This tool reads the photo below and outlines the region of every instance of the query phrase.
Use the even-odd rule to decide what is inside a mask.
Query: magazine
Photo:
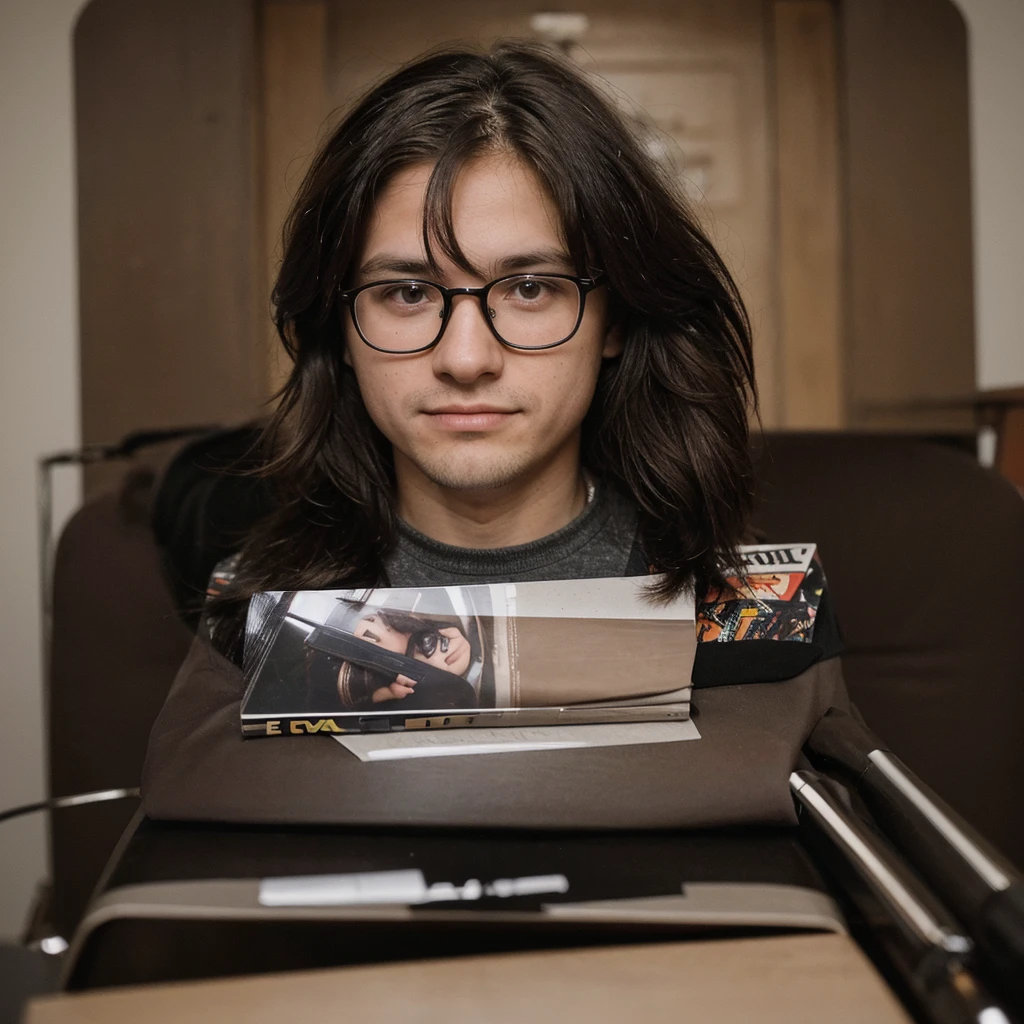
[[[712,591],[697,606],[697,642],[729,642],[749,640],[769,640],[810,642],[813,638],[815,620],[825,586],[825,579],[815,544],[761,544],[739,548],[741,565],[727,570],[726,586]]]
[[[476,726],[558,724],[687,719],[696,641],[694,603],[687,594],[665,604],[650,601],[651,576],[622,578],[421,588],[264,592],[253,597],[247,618],[243,666],[247,686],[242,705],[242,731],[245,736],[292,735]]]

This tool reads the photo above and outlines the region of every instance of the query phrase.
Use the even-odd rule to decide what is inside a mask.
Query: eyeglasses
[[[582,322],[587,294],[603,284],[603,277],[581,278],[559,274],[522,274],[499,278],[481,287],[446,288],[433,282],[411,279],[377,281],[343,293],[339,297],[350,307],[353,322],[362,341],[378,351],[396,354],[412,354],[428,350],[439,342],[449,322],[455,295],[477,296],[486,322],[495,338],[509,348],[523,350],[544,350],[563,344],[574,336]]]
[[[413,651],[418,651],[428,658],[432,657],[439,647],[442,653],[448,653],[450,643],[450,638],[436,630],[430,630],[411,634],[409,646]]]

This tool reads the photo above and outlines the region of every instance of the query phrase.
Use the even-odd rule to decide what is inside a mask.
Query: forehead
[[[486,273],[497,261],[514,253],[565,248],[560,216],[553,200],[533,168],[512,153],[489,153],[467,162],[457,175],[452,192],[451,219],[457,241],[472,265]],[[422,260],[425,256],[423,233],[424,199],[434,163],[424,161],[397,172],[379,195],[366,232],[361,263],[385,254]],[[435,253],[443,268],[447,265],[442,253]]]

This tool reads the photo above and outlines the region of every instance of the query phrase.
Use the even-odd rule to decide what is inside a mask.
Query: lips
[[[425,410],[425,414],[438,426],[448,429],[463,431],[488,430],[501,426],[517,414],[519,410],[507,409],[488,405],[478,404],[461,406],[454,405]]]

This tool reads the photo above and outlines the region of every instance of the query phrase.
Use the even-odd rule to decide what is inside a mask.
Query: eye
[[[378,315],[391,316],[418,316],[435,309],[443,313],[444,302],[440,292],[428,282],[409,280],[405,281],[385,282],[371,286],[360,292],[357,299],[356,315],[364,317],[364,324],[370,324],[370,318]]]
[[[542,297],[546,289],[545,285],[541,281],[527,279],[519,281],[515,284],[512,291],[515,298],[530,301],[534,301]]]
[[[575,289],[560,278],[538,275],[524,275],[505,280],[501,285],[498,293],[502,301],[523,311],[537,311],[548,308],[553,303],[560,303],[575,298]]]
[[[381,286],[370,291],[370,296],[375,296],[378,301],[383,301],[392,305],[403,306],[412,306],[421,305],[428,297],[427,291],[422,285],[415,283],[407,283]]]
[[[414,305],[422,303],[426,298],[426,293],[422,286],[414,284],[407,284],[398,288],[392,293],[392,297],[403,304],[410,305]]]

